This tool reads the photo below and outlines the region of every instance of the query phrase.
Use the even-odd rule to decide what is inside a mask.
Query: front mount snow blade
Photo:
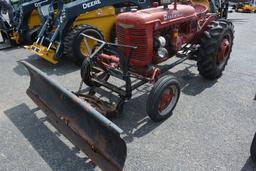
[[[32,99],[47,116],[49,121],[66,137],[76,146],[82,150],[86,155],[102,169],[111,171],[122,170],[124,166],[127,154],[127,148],[125,142],[120,136],[122,130],[112,122],[106,118],[87,103],[78,98],[78,97],[53,81],[41,71],[25,61],[20,62],[26,67],[29,72],[31,80],[30,85],[27,91],[28,96]]]

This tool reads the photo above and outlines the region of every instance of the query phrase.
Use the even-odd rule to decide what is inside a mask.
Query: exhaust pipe
[[[27,91],[28,96],[32,99],[47,116],[49,121],[67,138],[76,146],[82,150],[85,154],[103,170],[108,170],[115,171],[122,170],[124,166],[127,154],[127,149],[125,141],[119,136],[123,131],[112,122],[105,117],[86,102],[81,100],[75,95],[53,81],[41,71],[25,61],[20,62],[26,67],[29,72],[31,80],[30,85]]]

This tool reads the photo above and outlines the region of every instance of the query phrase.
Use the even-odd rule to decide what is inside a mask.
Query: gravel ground
[[[152,88],[148,85],[142,87],[135,92],[135,97],[125,105],[124,112],[113,121],[125,131],[123,135],[128,147],[128,156],[126,162],[125,170],[195,170],[199,171],[212,170],[232,171],[237,170],[256,170],[256,166],[251,162],[249,151],[251,141],[256,130],[256,101],[252,101],[256,91],[256,29],[256,14],[245,14],[231,13],[230,17],[235,24],[235,40],[231,58],[222,78],[215,81],[205,81],[198,73],[195,62],[190,60],[170,71],[182,82],[182,94],[173,116],[164,122],[157,124],[152,122],[145,114],[145,105],[148,92]],[[29,84],[29,78],[25,69],[18,61],[25,60],[31,63],[68,89],[77,90],[80,81],[79,74],[79,69],[68,61],[64,61],[56,65],[52,65],[21,48],[14,48],[0,51],[0,135],[0,170],[7,171],[26,171],[31,170],[36,171],[61,170],[65,171],[78,170],[99,170],[89,159],[60,134],[46,121],[45,116],[27,96],[25,92]]]

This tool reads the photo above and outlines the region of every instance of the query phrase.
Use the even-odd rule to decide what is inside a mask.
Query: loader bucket
[[[122,130],[112,122],[106,118],[87,103],[82,100],[52,80],[38,69],[23,60],[21,63],[26,67],[29,72],[31,80],[30,85],[27,91],[28,96],[32,99],[47,116],[49,121],[67,138],[76,146],[82,150],[89,158],[103,170],[122,170],[125,163],[127,152],[126,144],[120,136]]]

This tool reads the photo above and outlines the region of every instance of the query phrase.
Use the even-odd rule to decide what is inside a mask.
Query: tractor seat
[[[208,0],[190,0],[192,4],[195,9],[197,14],[199,15],[205,13],[206,13],[206,12],[211,10],[210,8],[210,4]]]
[[[208,9],[205,5],[201,4],[196,4],[192,6],[196,9],[195,10],[196,14],[199,15],[206,13],[208,10]]]
[[[210,4],[208,0],[190,0],[193,6],[202,5],[206,7],[208,11],[209,9],[210,11]]]

